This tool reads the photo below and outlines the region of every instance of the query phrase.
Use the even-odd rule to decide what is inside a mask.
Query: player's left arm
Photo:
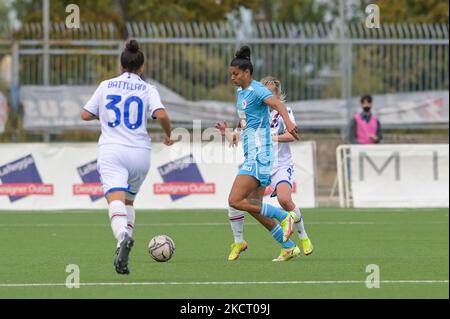
[[[284,132],[284,133],[278,135],[274,135],[272,136],[272,140],[280,143],[288,143],[296,141],[296,140],[289,132],[285,131]],[[296,123],[295,118],[291,109],[288,109],[288,113],[290,120],[294,123]],[[283,126],[285,126],[284,123],[283,121]]]
[[[160,95],[156,88],[150,85],[147,99],[148,97],[149,117],[150,117],[159,121],[162,128],[165,134],[164,140],[164,144],[168,146],[172,145],[175,141],[171,137],[171,122],[168,114],[163,104],[162,103]]]
[[[160,108],[160,109],[155,110],[152,115],[153,118],[158,120],[159,121],[162,128],[165,133],[165,139],[164,144],[168,145],[172,145],[174,142],[171,138],[171,122],[167,112],[164,108]]]
[[[288,111],[285,105],[277,98],[273,96],[271,96],[264,99],[264,103],[271,107],[279,113],[283,120],[284,121],[287,132],[291,134],[296,140],[299,140],[298,130],[297,125],[293,122],[291,120],[289,116]]]
[[[285,133],[278,135],[274,135],[272,136],[272,140],[280,143],[288,143],[296,141],[296,140],[289,132],[285,132]]]

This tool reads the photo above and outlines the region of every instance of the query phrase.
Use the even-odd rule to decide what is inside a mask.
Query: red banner
[[[76,195],[86,195],[97,196],[101,196],[103,195],[103,191],[102,184],[100,183],[87,183],[83,184],[74,184],[73,187],[73,194]]]
[[[153,186],[153,191],[155,195],[179,195],[202,194],[215,194],[215,183],[191,182],[170,182],[166,183],[155,183]]]
[[[0,184],[0,196],[17,196],[38,195],[54,195],[54,186],[50,184],[26,183],[16,183],[14,184]]]

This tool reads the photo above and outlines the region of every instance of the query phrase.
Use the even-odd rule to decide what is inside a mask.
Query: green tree
[[[78,5],[80,9],[81,22],[112,22],[120,29],[123,37],[126,38],[127,34],[125,26],[127,22],[138,21],[154,22],[197,21],[217,21],[225,19],[226,14],[243,6],[250,8],[254,8],[257,4],[257,0],[164,0],[163,2],[159,0],[106,0],[98,1],[80,0],[76,1],[72,0],[50,0],[51,13],[50,18],[52,22],[59,22],[64,21],[67,14],[65,11],[67,5],[73,3]],[[40,23],[42,20],[42,0],[18,0],[13,3],[14,10],[17,12],[18,19],[22,22],[36,22]]]
[[[5,2],[0,2],[0,21],[8,21],[9,8]]]
[[[314,0],[285,0],[281,1],[265,0],[261,0],[259,3],[257,12],[257,19],[264,21],[277,21],[295,23],[312,23],[325,22],[330,15],[335,4],[332,2],[321,2]]]
[[[374,2],[380,7],[381,23],[449,23],[449,4],[447,0],[398,0],[394,1],[384,0],[378,0]],[[363,1],[368,3],[371,1]]]

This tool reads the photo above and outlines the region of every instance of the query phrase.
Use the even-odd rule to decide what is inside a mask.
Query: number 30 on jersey
[[[135,96],[129,96],[124,102],[123,122],[128,129],[134,130],[138,128],[142,125],[143,109],[143,101],[139,97]],[[108,110],[112,110],[115,114],[115,120],[111,122],[107,122],[109,127],[114,127],[118,126],[121,122],[121,117],[122,117],[120,108],[117,105],[121,102],[122,98],[120,95],[108,95],[106,98],[111,101],[105,106]],[[133,103],[137,104],[138,110],[137,119],[135,123],[130,123],[130,108]]]

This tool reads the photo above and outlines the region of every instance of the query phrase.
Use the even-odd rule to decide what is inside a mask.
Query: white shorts
[[[279,184],[284,182],[288,183],[291,187],[292,189],[293,183],[293,168],[292,164],[287,166],[281,166],[275,169],[271,174],[271,185],[270,185],[273,190],[271,197],[275,197],[276,195],[276,189]]]
[[[112,191],[117,191],[121,190],[126,192],[126,199],[130,200],[134,200],[141,186],[145,179],[150,167],[150,159],[151,149],[137,148],[116,144],[106,144],[99,146],[99,154],[97,162],[97,167],[103,187],[103,191],[105,196]]]

